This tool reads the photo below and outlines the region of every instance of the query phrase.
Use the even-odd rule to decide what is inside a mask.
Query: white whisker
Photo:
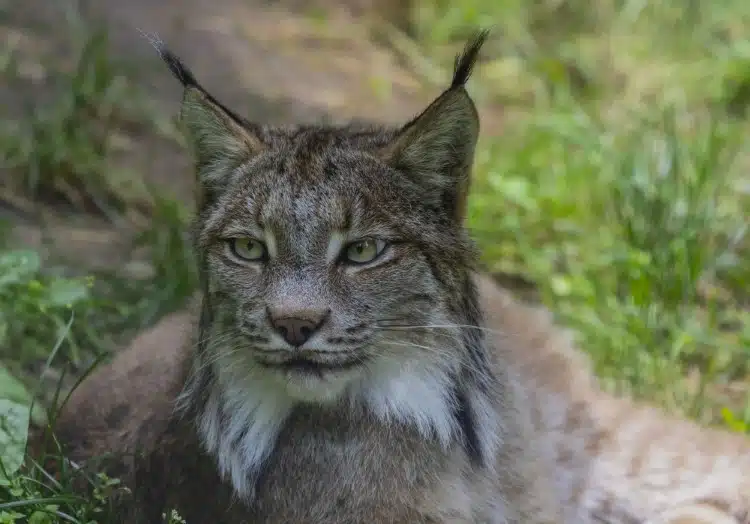
[[[454,351],[440,349],[436,347],[426,346],[408,342],[386,341],[386,344],[393,346],[420,349],[435,354],[441,357],[445,357],[448,360],[454,360],[461,364],[464,367],[479,374],[487,372],[478,368],[467,358],[461,355],[457,355]]]
[[[372,328],[382,330],[405,330],[430,329],[473,329],[497,335],[502,335],[505,333],[499,330],[493,329],[487,327],[467,324],[403,324],[385,325],[379,322],[372,326]]]

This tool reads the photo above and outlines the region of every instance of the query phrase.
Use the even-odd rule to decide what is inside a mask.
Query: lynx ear
[[[176,78],[181,82],[185,89],[180,116],[191,149],[195,159],[198,178],[206,196],[221,190],[231,179],[236,167],[261,152],[264,148],[259,128],[238,116],[219,102],[198,83],[193,75],[179,59],[159,42],[152,42],[162,58]]]
[[[418,116],[401,128],[394,139],[380,153],[388,164],[410,177],[425,189],[425,196],[430,204],[442,206],[458,220],[462,220],[464,216],[471,169],[479,130],[479,118],[474,104],[465,87],[480,50],[489,33],[483,30],[475,36],[456,59],[453,79],[450,87],[445,91]]]

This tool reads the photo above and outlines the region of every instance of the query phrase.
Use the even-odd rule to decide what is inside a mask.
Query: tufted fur
[[[182,114],[201,185],[194,237],[202,278],[200,298],[192,311],[167,318],[81,384],[58,421],[58,436],[78,461],[115,450],[115,471],[122,472],[134,495],[121,501],[123,523],[155,524],[168,507],[177,508],[190,524],[263,522],[360,523],[669,523],[669,511],[684,510],[697,518],[706,507],[731,513],[747,524],[750,445],[740,437],[707,430],[600,392],[583,358],[543,313],[516,304],[489,280],[475,276],[475,251],[463,226],[470,168],[478,132],[477,112],[464,87],[485,36],[480,33],[457,60],[452,85],[421,114],[399,129],[309,127],[269,128],[244,121],[214,99],[172,53],[157,46],[185,90]],[[287,345],[268,320],[278,313],[324,317],[317,332],[299,349]],[[362,265],[349,264],[342,257],[352,243],[365,237],[385,242],[380,256]],[[238,254],[232,239],[253,239],[264,246],[263,256],[249,261]]]

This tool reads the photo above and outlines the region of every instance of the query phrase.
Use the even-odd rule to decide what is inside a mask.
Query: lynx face
[[[458,331],[445,328],[454,321],[441,279],[440,265],[465,258],[468,244],[459,227],[424,198],[423,189],[372,153],[379,143],[372,137],[358,142],[338,133],[311,129],[298,131],[292,138],[277,136],[273,148],[250,159],[233,173],[231,182],[207,212],[200,231],[200,245],[205,255],[211,292],[221,296],[221,329],[218,338],[231,337],[232,344],[215,348],[227,356],[218,361],[238,372],[261,374],[301,401],[334,400],[348,387],[363,387],[368,380],[380,380],[401,370],[446,361],[441,348],[455,347]]]
[[[422,113],[400,129],[309,127],[285,129],[261,127],[241,119],[214,99],[170,53],[163,52],[164,58],[186,87],[182,116],[193,151],[201,188],[196,247],[206,276],[203,289],[211,298],[214,319],[210,344],[219,373],[231,381],[241,380],[243,374],[285,390],[290,397],[305,401],[335,400],[346,390],[370,390],[370,385],[436,366],[443,372],[455,371],[463,357],[455,355],[460,330],[451,326],[467,322],[456,316],[465,293],[467,268],[473,265],[474,251],[462,225],[470,167],[478,132],[477,112],[464,87],[484,36],[478,37],[458,59],[453,84]]]

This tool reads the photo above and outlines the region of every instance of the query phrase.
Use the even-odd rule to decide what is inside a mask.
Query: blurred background
[[[101,0],[87,3],[64,0],[0,0],[0,385],[0,466],[0,522],[90,522],[100,503],[67,496],[64,482],[39,482],[39,473],[18,472],[25,437],[32,395],[44,406],[70,387],[94,363],[166,313],[181,306],[196,284],[185,232],[192,205],[193,176],[174,120],[182,91],[139,31],[157,33],[192,69],[202,83],[223,102],[254,121],[266,123],[337,122],[365,119],[397,124],[406,121],[448,85],[454,55],[476,28],[493,28],[469,88],[480,109],[482,125],[468,224],[482,249],[485,268],[523,299],[548,306],[577,336],[607,388],[647,400],[707,423],[750,433],[750,158],[747,111],[750,97],[750,3],[743,0],[319,0]],[[45,424],[46,412],[37,405],[31,412],[32,425]]]

